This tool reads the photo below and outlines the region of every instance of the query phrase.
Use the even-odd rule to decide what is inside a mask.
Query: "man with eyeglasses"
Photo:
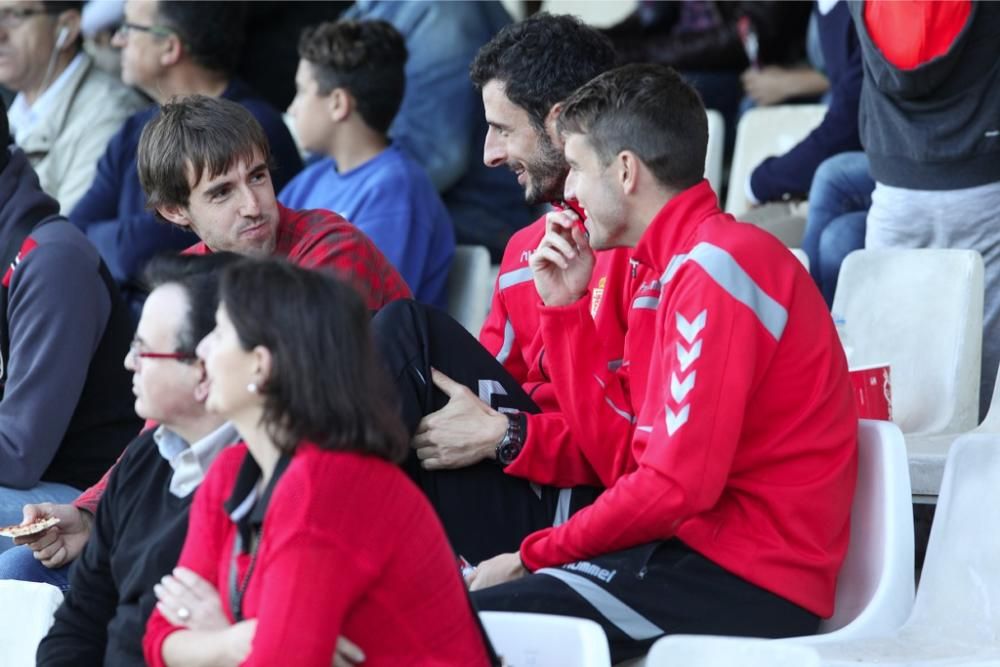
[[[11,131],[37,173],[43,189],[58,201],[63,212],[69,211],[83,195],[92,182],[98,161],[110,138],[130,115],[146,105],[140,96],[97,67],[81,47],[80,27],[82,2],[0,0],[0,84],[17,93],[9,111]]]
[[[188,513],[195,492],[214,460],[225,448],[241,439],[235,429],[220,416],[205,410],[208,384],[202,363],[194,355],[195,346],[212,329],[218,301],[218,285],[221,269],[239,258],[235,254],[221,253],[205,257],[164,257],[150,262],[148,279],[155,287],[146,303],[132,345],[124,363],[132,373],[136,413],[158,424],[133,440],[115,470],[93,522],[92,536],[71,574],[72,586],[37,654],[37,665],[144,665],[141,642],[147,620],[157,600],[154,590],[175,566],[187,533]],[[54,529],[40,536],[24,539],[43,562],[65,549],[62,536]],[[65,578],[67,568],[55,572]]]
[[[231,99],[247,108],[265,130],[275,162],[272,172],[276,188],[281,188],[303,167],[297,148],[279,113],[233,75],[243,39],[246,12],[243,2],[188,2],[132,0],[125,3],[125,20],[112,43],[122,49],[122,80],[149,95],[158,104],[195,94]],[[109,143],[90,188],[68,216],[97,247],[137,316],[146,294],[138,279],[145,264],[157,252],[184,249],[198,241],[197,236],[161,222],[146,208],[146,199],[136,174],[137,149],[143,126],[157,113],[155,108],[132,115]]]
[[[78,230],[59,215],[58,203],[40,189],[37,177],[22,150],[0,148],[0,266],[8,267],[0,282],[0,526],[22,522],[22,506],[28,503],[66,502],[100,478],[105,467],[114,461],[141,425],[131,407],[128,376],[119,363],[132,333],[127,309],[95,249]],[[8,131],[6,110],[0,103],[0,137]],[[0,538],[0,552],[11,546],[11,541]]]

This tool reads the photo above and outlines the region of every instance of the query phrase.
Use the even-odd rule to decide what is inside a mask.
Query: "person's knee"
[[[820,239],[820,256],[826,262],[830,263],[838,268],[844,259],[849,253],[864,247],[866,225],[865,220],[867,215],[863,212],[845,214],[832,220],[823,230]]]
[[[820,163],[815,172],[813,177],[812,184],[813,189],[824,187],[839,170],[836,160],[838,156],[833,156]],[[811,192],[809,197],[812,198]]]
[[[850,182],[853,176],[864,168],[859,166],[859,159],[857,154],[849,152],[834,155],[823,161],[815,171],[809,195],[810,203],[814,199],[839,195],[843,192],[850,190]],[[864,159],[863,153],[860,159]]]

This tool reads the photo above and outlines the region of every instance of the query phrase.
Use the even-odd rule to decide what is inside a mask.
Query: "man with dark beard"
[[[598,443],[579,443],[570,433],[544,368],[544,351],[539,333],[538,299],[527,260],[546,232],[544,217],[513,235],[505,250],[489,314],[478,342],[446,315],[406,300],[386,307],[373,320],[380,347],[400,390],[404,420],[413,435],[413,451],[405,467],[433,503],[457,552],[475,562],[517,547],[530,531],[565,520],[572,510],[594,496],[590,488],[570,494],[569,487],[603,487],[589,457],[611,457],[615,452],[602,451]],[[605,38],[573,17],[541,14],[505,28],[481,49],[471,68],[472,80],[482,92],[488,128],[483,159],[491,167],[506,166],[515,172],[529,203],[550,202],[586,214],[573,202],[560,202],[568,169],[554,125],[565,97],[598,74],[613,66],[615,54]],[[631,273],[628,250],[601,252],[593,275],[590,313],[601,335],[595,342],[612,366],[622,358],[624,331],[632,294],[642,281]]]

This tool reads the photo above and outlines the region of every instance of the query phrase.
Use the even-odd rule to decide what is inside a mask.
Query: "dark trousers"
[[[598,622],[607,634],[613,663],[645,654],[656,639],[667,634],[714,634],[772,638],[813,634],[818,630],[819,616],[736,576],[697,553],[675,538],[643,545],[555,568],[545,568],[515,581],[474,592],[471,597],[478,610],[546,613],[587,618]]]
[[[443,407],[449,398],[431,383],[431,366],[474,391],[493,408],[538,413],[539,409],[518,383],[474,337],[445,313],[412,301],[395,301],[382,308],[372,320],[376,344],[399,391],[401,413],[412,437],[422,417]],[[525,535],[553,524],[560,490],[531,484],[525,480],[507,475],[497,463],[488,460],[460,470],[425,471],[413,451],[403,468],[424,492],[437,512],[455,551],[474,563],[501,553],[517,551]]]

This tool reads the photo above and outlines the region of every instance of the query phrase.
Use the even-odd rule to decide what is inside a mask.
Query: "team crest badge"
[[[600,305],[605,289],[606,277],[601,277],[596,288],[592,289],[592,296],[591,300],[590,311],[592,318],[595,317]]]

